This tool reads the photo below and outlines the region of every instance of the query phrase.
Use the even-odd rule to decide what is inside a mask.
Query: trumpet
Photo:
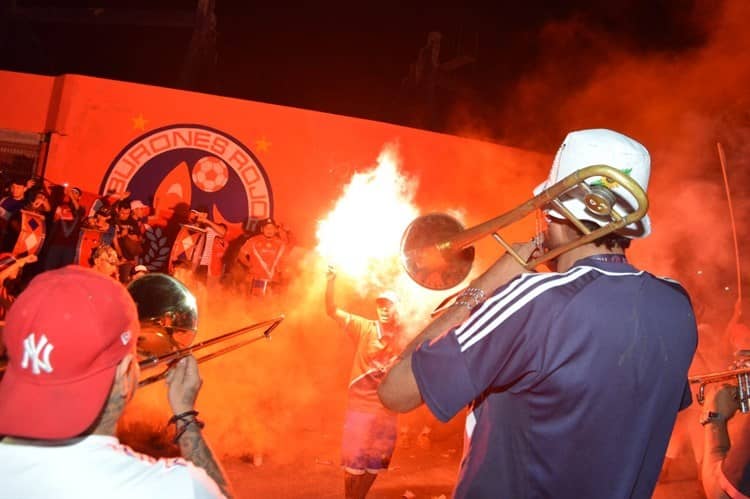
[[[173,364],[183,358],[203,351],[256,330],[263,330],[260,334],[252,338],[237,342],[206,354],[197,356],[196,360],[201,363],[263,339],[270,339],[271,332],[278,327],[284,319],[283,315],[234,330],[204,341],[191,345],[197,331],[198,310],[195,298],[185,285],[176,279],[166,274],[152,273],[133,281],[127,288],[136,305],[141,326],[141,332],[137,340],[137,350],[140,368],[143,374],[162,366],[162,371],[139,380],[139,386],[142,387],[163,379]]]
[[[456,286],[468,276],[474,260],[474,248],[470,245],[489,234],[520,264],[529,270],[574,248],[621,229],[645,216],[648,209],[648,200],[645,192],[638,183],[626,174],[609,165],[592,165],[572,173],[536,196],[507,212],[469,229],[464,229],[460,222],[449,215],[437,213],[422,216],[412,221],[403,234],[401,242],[401,260],[406,272],[416,282],[427,289],[444,290]],[[583,234],[579,239],[548,251],[538,258],[528,261],[521,257],[497,231],[523,218],[536,210],[546,206],[553,208],[571,222]],[[587,209],[596,215],[609,218],[609,222],[597,229],[591,230],[562,204],[560,198],[573,195],[581,198]],[[589,185],[586,180],[593,177],[606,178],[608,185],[620,185],[636,199],[637,205],[630,213],[620,213],[615,208],[616,196],[606,185]]]
[[[742,367],[740,368],[689,377],[688,379],[691,384],[699,384],[696,396],[698,403],[702,405],[705,400],[705,386],[711,383],[736,381],[737,385],[736,399],[739,403],[741,413],[746,413],[750,412],[750,367]]]

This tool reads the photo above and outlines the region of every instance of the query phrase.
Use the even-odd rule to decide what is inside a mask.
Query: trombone
[[[601,164],[586,167],[571,174],[524,203],[509,211],[471,228],[464,229],[459,221],[447,214],[435,213],[422,216],[412,221],[403,234],[401,242],[401,259],[406,272],[416,282],[427,289],[444,290],[456,286],[468,276],[474,260],[474,248],[470,245],[489,234],[520,264],[529,270],[574,248],[621,229],[641,219],[648,211],[648,200],[645,192],[638,183],[629,176],[613,167]],[[579,239],[548,251],[536,259],[525,261],[497,231],[545,206],[553,208],[571,222],[583,234]],[[582,200],[588,211],[595,215],[609,218],[609,222],[597,229],[591,230],[560,202],[563,197],[575,197]],[[607,185],[619,185],[630,193],[636,200],[637,206],[631,213],[619,213],[614,206],[617,200],[615,193],[605,185],[591,185],[585,181],[596,178],[605,178]]]
[[[263,339],[270,339],[271,332],[278,327],[284,319],[283,315],[264,321],[249,325],[191,345],[197,331],[198,310],[195,298],[185,285],[173,277],[159,273],[145,274],[144,276],[130,283],[127,288],[137,307],[141,330],[137,343],[140,371],[147,371],[165,365],[161,372],[139,380],[139,388],[165,378],[170,367],[182,358],[202,351],[208,348],[257,330],[264,330],[258,336],[240,341],[209,353],[196,357],[197,362],[201,363]]]
[[[253,324],[198,343],[194,345],[158,356],[153,356],[139,361],[139,366],[142,371],[151,369],[166,364],[162,372],[147,377],[139,381],[139,388],[165,378],[170,366],[182,358],[196,353],[206,348],[261,328],[265,328],[260,335],[225,347],[207,354],[196,357],[197,362],[201,363],[262,339],[270,339],[271,332],[285,319],[283,314],[272,319]]]
[[[688,379],[691,384],[699,384],[696,397],[699,404],[703,404],[705,400],[705,388],[706,384],[729,381],[737,381],[737,387],[736,398],[739,403],[741,413],[746,413],[750,412],[750,367],[742,367],[740,368],[689,377]]]
[[[139,380],[139,387],[143,387],[165,378],[170,367],[182,358],[195,354],[208,348],[257,330],[263,330],[258,336],[234,343],[209,353],[196,357],[197,362],[201,363],[263,339],[270,339],[272,331],[278,327],[285,317],[281,315],[268,320],[252,324],[191,345],[197,331],[197,306],[194,296],[180,281],[166,274],[154,273],[146,275],[131,283],[127,288],[137,307],[141,330],[136,345],[141,371],[147,371],[164,366],[162,371]],[[0,377],[7,368],[7,361],[0,361]]]

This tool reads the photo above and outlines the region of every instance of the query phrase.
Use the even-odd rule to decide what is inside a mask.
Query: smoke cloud
[[[500,123],[506,142],[522,148],[541,150],[551,158],[556,147],[570,130],[601,127],[616,129],[642,142],[651,152],[650,213],[654,229],[650,238],[634,243],[630,256],[634,263],[656,274],[673,276],[688,287],[701,320],[723,330],[738,294],[732,233],[716,143],[721,143],[725,150],[741,252],[748,244],[746,225],[750,184],[750,101],[746,98],[750,68],[741,58],[750,50],[750,36],[743,22],[750,17],[750,4],[741,0],[719,2],[696,2],[685,18],[702,35],[702,41],[682,50],[647,52],[575,17],[545,26],[538,35],[542,49],[531,68],[519,78],[510,92],[487,106],[497,109],[493,129]],[[316,452],[336,463],[353,347],[324,313],[325,261],[314,252],[298,249],[291,259],[287,293],[264,301],[228,294],[220,296],[211,291],[211,305],[205,304],[199,340],[285,312],[286,318],[270,340],[258,342],[203,365],[204,386],[198,404],[209,438],[220,454],[239,456],[263,453],[283,462]],[[496,206],[472,206],[473,215],[498,214],[497,206],[528,198],[532,187],[546,176],[545,166],[535,163],[506,165],[517,183],[497,187],[491,176],[457,175],[451,178],[451,190],[459,193],[476,191],[478,184],[496,186]],[[163,384],[140,390],[122,427],[127,435],[135,435],[145,417],[149,425],[160,428],[169,416]],[[373,298],[360,290],[358,282],[341,279],[336,294],[341,305],[353,312],[374,318]],[[469,137],[484,138],[489,125],[473,118],[467,108],[458,106],[454,115],[454,128]],[[411,302],[435,304],[434,294],[427,300],[419,298],[420,289],[410,281],[397,279],[391,285]],[[427,321],[425,311],[405,310],[417,329]],[[415,425],[437,423],[421,412]]]

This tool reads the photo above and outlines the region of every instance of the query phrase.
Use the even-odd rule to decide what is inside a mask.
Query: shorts
[[[348,410],[346,414],[343,433],[342,457],[341,462],[346,471],[353,474],[361,474],[365,472],[375,473],[387,469],[394,451],[397,434],[397,414],[371,413],[352,410]]]

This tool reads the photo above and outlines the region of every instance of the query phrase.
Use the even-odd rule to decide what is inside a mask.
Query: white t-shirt
[[[86,499],[90,498],[127,499],[152,499],[175,498],[184,499],[225,498],[216,484],[202,469],[180,458],[158,459],[135,452],[112,436],[90,435],[69,445],[49,446],[28,445],[8,437],[0,441],[0,497],[11,499]]]

